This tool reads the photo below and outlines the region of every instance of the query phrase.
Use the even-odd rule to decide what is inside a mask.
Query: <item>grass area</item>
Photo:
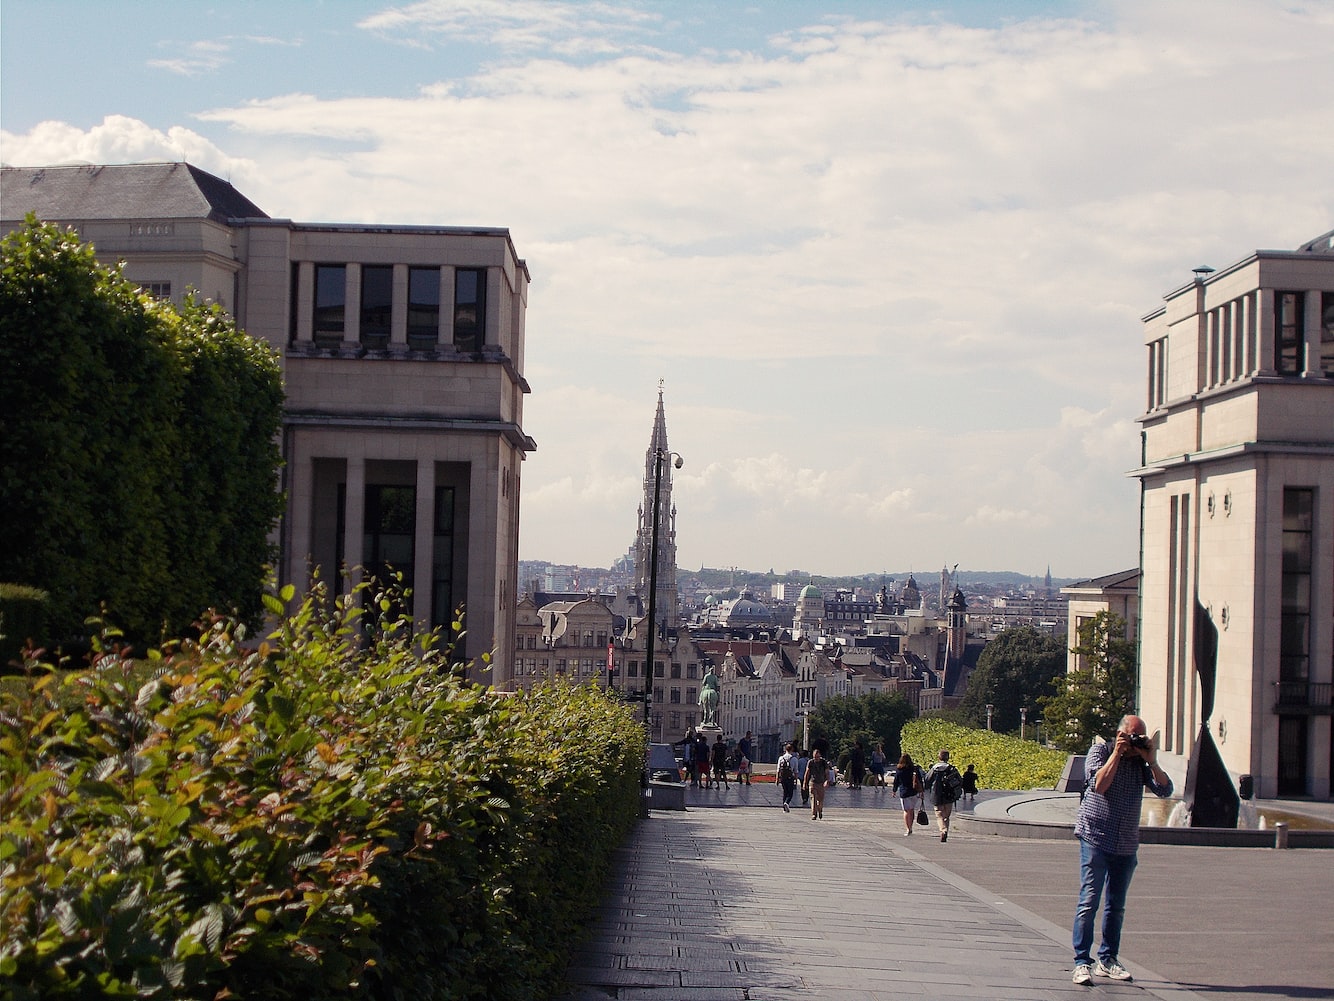
[[[1068,756],[1062,751],[1044,748],[1035,742],[984,730],[970,728],[936,719],[918,719],[904,726],[901,741],[903,749],[923,768],[930,767],[942,749],[950,750],[950,759],[962,772],[970,762],[978,771],[980,788],[1013,790],[1048,789],[1054,788],[1061,775]]]

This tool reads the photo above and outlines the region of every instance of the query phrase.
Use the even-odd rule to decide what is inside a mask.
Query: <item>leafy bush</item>
[[[18,659],[25,644],[31,639],[44,636],[46,631],[45,623],[48,594],[40,589],[18,584],[0,583],[0,673],[4,673]]]
[[[1066,759],[1065,753],[1040,747],[1036,742],[980,729],[973,729],[938,719],[918,719],[903,727],[902,742],[904,751],[926,769],[935,761],[941,749],[949,750],[952,762],[962,771],[969,762],[975,764],[982,786],[991,789],[1025,790],[1054,787],[1061,775]]]
[[[149,298],[115,269],[104,268],[77,235],[31,217],[0,241],[0,398],[5,404],[5,433],[0,436],[0,544],[6,579],[47,590],[49,636],[34,636],[41,646],[85,636],[84,621],[106,603],[130,636],[145,642],[183,633],[208,606],[236,610],[244,622],[258,619],[265,575],[274,553],[267,539],[282,508],[277,477],[282,406],[281,371],[269,347],[239,332],[217,307],[189,301],[181,309]]]
[[[363,587],[352,597],[330,601],[318,584],[264,644],[247,648],[244,628],[225,618],[209,623],[195,640],[149,656],[148,681],[108,630],[86,672],[36,674],[21,695],[5,695],[0,718],[0,974],[16,1001],[39,997],[480,999],[536,997],[563,971],[569,935],[593,906],[611,855],[636,818],[645,737],[631,710],[592,690],[552,689],[512,698],[470,685],[435,635],[412,635],[408,622],[393,617],[397,596]]]

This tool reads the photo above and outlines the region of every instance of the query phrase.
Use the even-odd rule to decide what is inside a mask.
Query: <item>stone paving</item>
[[[968,834],[963,822],[943,845],[934,829],[904,837],[898,803],[881,790],[831,790],[824,820],[812,821],[807,810],[780,811],[773,785],[689,792],[687,812],[653,812],[621,852],[599,913],[568,971],[569,988],[560,1001],[677,999],[707,1001],[889,1001],[893,999],[1065,999],[1096,991],[1099,998],[1252,1000],[1334,998],[1334,919],[1330,918],[1334,852],[1145,846],[1130,901],[1122,960],[1137,978],[1128,985],[1097,978],[1091,988],[1071,984],[1070,930],[1079,861],[1073,842],[1031,841]]]

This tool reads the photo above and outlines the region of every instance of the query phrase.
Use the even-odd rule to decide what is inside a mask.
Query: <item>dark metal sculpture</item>
[[[1240,800],[1236,789],[1211,735],[1209,722],[1213,709],[1216,685],[1218,632],[1209,612],[1196,599],[1194,613],[1194,666],[1200,681],[1202,722],[1187,769],[1183,801],[1188,810],[1192,827],[1237,828]]]

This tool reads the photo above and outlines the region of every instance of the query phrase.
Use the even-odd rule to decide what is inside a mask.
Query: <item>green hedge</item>
[[[30,640],[39,641],[46,633],[46,609],[49,598],[47,592],[35,587],[9,583],[0,583],[0,674],[18,666],[24,648]]]
[[[1010,790],[1053,789],[1061,775],[1066,759],[1064,752],[1043,748],[1037,742],[981,729],[976,729],[933,718],[925,718],[908,723],[902,730],[902,749],[925,769],[936,761],[940,750],[949,749],[952,761],[962,771],[969,762],[975,764],[982,788]]]
[[[506,697],[468,684],[446,648],[391,617],[394,597],[361,589],[358,600],[327,601],[318,587],[265,642],[251,648],[234,622],[219,619],[196,640],[152,655],[151,679],[105,636],[88,671],[37,676],[22,696],[6,695],[0,717],[0,977],[16,1000],[65,997],[501,999],[539,997],[560,978],[572,936],[594,906],[613,851],[636,821],[645,736],[631,709],[590,688],[548,690]],[[61,705],[59,687],[74,686],[82,699]]]

